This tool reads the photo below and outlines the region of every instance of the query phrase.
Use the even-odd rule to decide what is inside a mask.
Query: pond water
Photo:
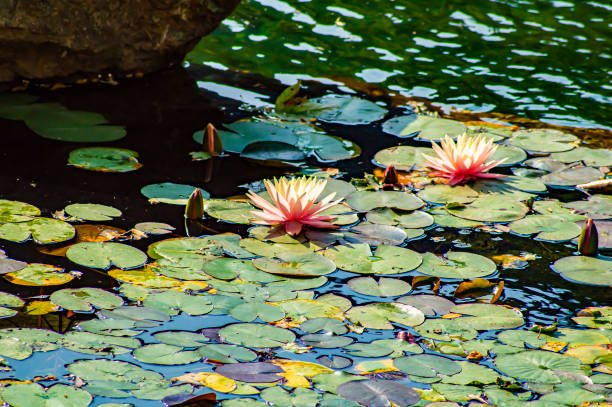
[[[202,394],[217,389],[217,400],[236,399],[222,406],[260,405],[254,399],[280,406],[355,406],[353,402],[335,395],[337,383],[325,375],[323,356],[349,358],[350,366],[332,368],[421,389],[435,388],[414,401],[404,387],[384,389],[385,396],[399,406],[445,400],[466,403],[474,395],[503,407],[547,397],[540,405],[553,406],[605,401],[612,376],[609,345],[612,340],[609,237],[612,200],[608,194],[584,206],[588,195],[573,186],[608,176],[612,152],[601,148],[595,157],[579,147],[609,147],[612,88],[609,83],[610,35],[608,2],[523,1],[485,2],[408,1],[324,2],[257,0],[242,3],[233,15],[189,54],[183,67],[133,79],[121,79],[117,85],[93,84],[47,90],[34,87],[24,93],[0,95],[0,117],[4,130],[0,163],[0,199],[34,204],[47,220],[71,203],[96,203],[121,210],[108,221],[85,221],[130,230],[139,222],[161,222],[176,228],[171,234],[126,234],[113,240],[145,252],[162,267],[139,275],[138,252],[128,252],[123,270],[93,265],[102,255],[50,256],[39,249],[64,245],[41,245],[26,239],[35,230],[11,217],[20,211],[0,200],[0,247],[10,259],[61,267],[31,276],[6,274],[10,265],[0,258],[0,291],[21,297],[23,305],[7,298],[0,323],[0,355],[7,359],[0,378],[26,380],[48,375],[39,382],[47,388],[60,383],[82,388],[57,393],[78,407],[90,404],[160,406],[162,397],[174,394]],[[418,192],[424,201],[408,210],[401,201],[369,206],[359,199],[347,200],[338,247],[369,243],[373,251],[384,239],[389,247],[400,247],[400,273],[381,267],[376,274],[389,288],[373,287],[332,251],[322,250],[335,268],[322,277],[303,271],[270,274],[233,263],[218,274],[204,272],[216,257],[274,257],[295,254],[296,241],[274,250],[255,241],[267,238],[239,221],[249,214],[245,203],[233,213],[226,198],[244,195],[246,184],[260,193],[262,179],[301,172],[329,178],[319,167],[339,169],[335,192],[386,194],[371,174],[390,164],[412,170],[404,198]],[[419,147],[430,147],[429,139],[465,129],[459,122],[474,126],[487,137],[494,135],[508,164],[492,170],[509,176],[492,184],[474,183],[472,192],[452,188],[437,195],[418,162]],[[228,371],[223,379],[183,378],[172,384],[137,370],[130,373],[109,365],[74,365],[79,360],[127,361],[170,379],[189,373],[215,372],[220,350],[202,349],[195,359],[194,337],[164,338],[151,335],[168,331],[202,332],[207,341],[245,346],[227,351],[241,362],[258,361],[263,365],[244,365],[242,373],[254,374],[257,368],[286,374],[285,387],[259,385],[270,377],[247,377]],[[186,225],[183,204],[150,203],[140,189],[162,182],[199,187],[217,200],[217,213],[208,208],[202,223]],[[67,163],[74,149],[107,146],[136,151],[142,168],[124,172],[89,171]],[[339,94],[326,109],[298,112],[306,122],[290,121],[279,131],[290,144],[270,143],[270,127],[292,117],[273,110],[276,98],[298,79],[304,80],[300,94],[314,98]],[[584,210],[598,221],[601,250],[596,262],[552,268],[557,260],[579,258],[575,241]],[[193,161],[189,153],[203,149],[193,136],[209,123],[219,127],[226,153],[204,161]],[[105,307],[98,292],[91,299],[99,313],[81,311],[70,299],[88,297],[84,291],[49,298],[57,290],[95,286],[115,295]],[[0,394],[15,407],[35,405],[45,398],[34,385],[14,384]],[[214,235],[230,232],[243,237],[242,243],[181,246],[185,236]],[[66,335],[35,340],[12,327],[51,329]],[[305,335],[320,329],[299,324],[326,315],[321,332],[335,331],[331,346],[327,337]],[[419,329],[426,306],[402,304],[407,293],[437,309]],[[420,217],[409,226],[388,218],[390,209]],[[251,321],[245,310],[232,310],[242,304],[262,306],[261,319]],[[481,277],[485,280],[463,297],[456,292],[460,283]],[[153,308],[150,314],[117,307],[116,299]],[[427,252],[446,257],[441,264],[417,267]],[[245,118],[244,143],[226,129]],[[374,340],[393,339],[405,330],[417,340],[382,342],[359,348]],[[178,237],[178,245],[154,251],[152,243]],[[361,260],[374,266],[389,259],[378,252]],[[585,209],[577,215],[549,200],[556,200]],[[358,222],[372,228],[364,234],[346,231]],[[423,351],[447,359],[419,360],[411,358]],[[135,159],[123,158],[105,163],[133,167]],[[41,234],[65,227],[45,220]],[[530,214],[522,202],[533,195],[537,201]],[[354,393],[362,404],[366,394],[347,387],[341,394]],[[431,127],[415,127],[417,110]],[[111,324],[89,326],[85,321],[99,317]],[[290,368],[277,360],[312,362]],[[502,202],[496,217],[490,214],[493,201]],[[472,252],[477,257],[453,257],[452,252]],[[541,232],[558,233],[556,238],[535,238]],[[219,338],[217,328],[235,325],[236,335],[227,328]],[[582,314],[578,324],[576,314],[587,307],[602,307]],[[557,161],[524,162],[549,155]],[[471,207],[477,196],[490,204]],[[567,159],[555,152],[580,151]],[[168,343],[164,350],[141,345]],[[358,106],[335,108],[350,100]],[[432,111],[455,122],[441,122]],[[78,219],[56,216],[78,226]],[[294,157],[282,165],[278,155]],[[479,215],[460,215],[473,207]],[[527,227],[512,222],[530,218]],[[53,278],[71,280],[50,286]],[[88,383],[81,387],[70,372]],[[234,323],[249,322],[243,332]],[[402,156],[389,149],[401,145]],[[286,260],[289,268],[301,262]],[[207,385],[193,388],[183,383]]]

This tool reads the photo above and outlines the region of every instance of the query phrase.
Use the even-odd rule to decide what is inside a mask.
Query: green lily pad
[[[71,246],[66,253],[66,256],[72,261],[83,266],[104,269],[108,269],[113,265],[122,269],[129,269],[139,267],[146,263],[147,259],[147,255],[138,249],[125,244],[110,242],[82,242]]]
[[[166,182],[167,183],[151,184],[141,188],[141,193],[148,198],[150,203],[164,203],[178,205],[186,205],[189,197],[197,187],[189,185]],[[205,200],[210,198],[210,194],[200,188],[202,196]]]
[[[5,328],[0,330],[0,342],[2,345],[0,348],[0,355],[20,360],[25,359],[32,355],[34,351],[46,352],[60,348],[58,341],[62,338],[61,334],[50,330],[31,328]]]
[[[447,206],[447,210],[451,215],[470,220],[488,222],[506,222],[520,219],[525,216],[529,209],[521,202],[508,199],[501,199],[495,196],[485,196],[465,205],[459,205]]]
[[[8,293],[4,292],[0,292],[0,318],[8,318],[13,316],[17,314],[17,311],[11,309],[6,307],[21,307],[24,305],[24,301],[19,297],[15,295]]]
[[[394,226],[377,224],[361,223],[351,228],[345,232],[334,232],[342,235],[343,240],[352,244],[364,243],[372,246],[389,245],[401,245],[408,236],[408,233],[404,229]],[[307,233],[308,238],[312,236],[312,234]]]
[[[9,223],[26,222],[41,214],[40,209],[32,205],[23,202],[0,199],[0,223]]]
[[[246,348],[235,345],[223,344],[207,344],[198,348],[198,351],[206,360],[221,363],[234,363],[255,361],[254,360],[258,358],[256,353]]]
[[[562,218],[552,215],[530,215],[522,219],[512,222],[507,226],[515,233],[523,235],[529,235],[537,233],[535,239],[549,241],[563,241],[572,239],[580,234],[581,228],[573,222],[567,221]]]
[[[415,121],[419,117],[415,114],[411,114],[407,115],[391,118],[383,123],[382,128],[383,132],[393,135],[400,138],[405,138],[414,136],[417,132],[407,132],[403,131],[407,128],[410,130],[409,125]]]
[[[263,390],[260,394],[261,398],[274,406],[283,407],[302,407],[317,406],[322,396],[315,391],[303,388],[297,388],[292,391],[288,391],[278,387],[270,387]]]
[[[420,294],[418,295],[408,295],[395,300],[398,302],[404,303],[415,307],[421,310],[426,316],[443,315],[449,313],[451,308],[455,305],[453,302],[443,297],[436,295]]]
[[[213,310],[213,306],[208,296],[198,295],[191,295],[176,291],[164,291],[151,294],[144,299],[143,304],[148,307],[161,311],[169,315],[177,315],[181,311],[191,315],[203,315]]]
[[[553,371],[562,371],[580,374],[584,374],[579,360],[575,358],[568,356],[546,351],[533,350],[507,355],[498,356],[494,361],[495,365],[502,373],[520,380],[539,383],[562,383],[561,378]]]
[[[301,330],[309,333],[313,333],[322,332],[335,334],[340,335],[345,334],[348,330],[343,322],[336,319],[323,317],[309,319],[301,324],[300,327]]]
[[[534,211],[542,215],[553,215],[557,217],[561,218],[566,221],[576,222],[586,220],[585,216],[574,213],[574,211],[563,207],[563,203],[557,200],[539,200],[534,202],[532,208]]]
[[[469,279],[488,276],[497,270],[495,263],[491,260],[483,256],[474,253],[449,251],[443,257],[434,255],[433,253],[426,253],[422,255],[423,261],[417,271],[424,274],[442,278]]]
[[[398,303],[373,303],[362,306],[355,306],[345,313],[346,317],[353,323],[371,329],[394,329],[392,323],[408,326],[415,326],[421,324],[424,320],[424,314],[418,309],[406,304]]]
[[[562,258],[554,262],[552,267],[564,277],[570,280],[581,283],[602,286],[612,286],[612,261],[603,260],[598,258],[583,256],[572,256]]]
[[[503,378],[495,371],[487,367],[466,361],[458,361],[457,364],[461,367],[461,372],[453,375],[447,374],[447,376],[442,378],[442,383],[447,383],[461,385],[479,385],[496,383],[499,379]]]
[[[585,201],[574,201],[561,205],[565,208],[573,209],[579,213],[583,213],[595,220],[606,219],[612,218],[612,196],[597,194],[591,196]]]
[[[601,179],[604,177],[603,173],[598,169],[590,167],[574,167],[547,174],[541,177],[541,181],[550,186],[557,186],[562,187],[573,186],[581,184],[584,184]]]
[[[534,129],[530,130],[520,130],[513,133],[512,137],[508,139],[508,143],[513,146],[519,147],[531,152],[542,153],[549,153],[567,151],[575,147],[572,143],[578,140],[574,135],[555,130],[547,129]]]
[[[223,221],[241,224],[250,224],[256,217],[250,212],[255,210],[256,208],[247,202],[217,199],[213,199],[205,201],[204,206],[204,210],[208,215]]]
[[[285,254],[280,254],[275,258],[260,257],[253,260],[253,264],[259,269],[272,274],[292,276],[309,277],[326,275],[335,271],[336,267],[332,261],[318,253],[296,254],[289,253]]]
[[[429,338],[442,341],[450,341],[454,339],[468,340],[476,338],[478,334],[477,330],[467,323],[456,319],[427,319],[424,323],[416,327],[415,329],[419,335]]]
[[[114,309],[124,304],[122,298],[110,292],[97,288],[86,287],[75,289],[62,289],[54,292],[50,297],[51,302],[65,309],[74,311],[87,312],[93,311],[93,307],[107,309]]]
[[[259,317],[262,320],[266,322],[272,322],[280,320],[285,316],[284,311],[278,307],[273,305],[258,301],[250,301],[238,305],[230,310],[230,315],[236,319],[241,321],[248,322],[252,321]]]
[[[347,353],[351,355],[362,357],[382,357],[386,356],[393,357],[400,357],[404,356],[406,352],[411,353],[423,353],[423,349],[418,344],[396,339],[380,339],[367,343],[356,343],[345,347]]]
[[[278,302],[277,305],[287,314],[285,315],[295,321],[302,322],[307,319],[326,317],[343,319],[343,309],[336,305],[317,299],[318,300],[300,299],[291,299]]]
[[[464,322],[470,325],[475,329],[481,331],[497,329],[509,329],[518,327],[524,324],[524,320],[521,312],[515,308],[507,308],[500,305],[481,303],[467,303],[457,305],[452,308],[450,312],[468,315],[470,315],[456,318],[457,321]]]
[[[332,107],[331,108],[318,110],[315,114],[315,117],[320,120],[326,122],[351,125],[359,125],[368,124],[382,119],[386,115],[387,110],[370,101],[346,95],[340,95],[333,94],[313,99],[310,101],[316,103]]]
[[[87,354],[98,355],[122,354],[127,353],[141,346],[141,341],[135,338],[121,337],[85,332],[70,331],[60,340],[60,344],[65,348],[73,351]]]
[[[419,115],[413,120],[409,121],[404,121],[405,125],[403,128],[399,129],[398,123],[393,123],[394,130],[394,134],[403,137],[407,137],[418,132],[417,139],[428,141],[436,141],[443,140],[445,136],[454,138],[466,132],[466,126],[459,122],[453,120],[437,118],[433,116]]]
[[[417,193],[417,196],[423,200],[432,203],[445,204],[453,202],[456,203],[469,203],[475,200],[480,194],[468,186],[453,186],[445,184],[431,184],[433,185],[428,185],[423,189]]]
[[[159,332],[151,335],[156,339],[165,344],[170,345],[181,347],[200,347],[204,343],[210,341],[207,337],[200,333],[191,332],[187,331],[167,331],[163,332]]]
[[[467,386],[450,384],[442,383],[432,383],[432,389],[441,394],[449,401],[466,402],[473,399],[475,396],[479,397],[483,391],[479,387],[473,386]]]
[[[500,167],[505,167],[515,165],[523,161],[527,158],[527,154],[523,149],[516,146],[497,145],[496,151],[493,153],[487,162],[492,161],[499,161],[505,159],[503,163],[499,164]]]
[[[500,141],[512,135],[512,130],[508,129],[510,128],[499,127],[491,125],[471,125],[467,127],[467,135],[472,136],[476,136],[480,135],[486,140],[490,140],[490,138],[494,142]]]
[[[389,208],[383,208],[385,209],[374,210],[367,213],[366,218],[368,222],[385,225],[398,226],[405,228],[425,228],[431,226],[433,223],[433,217],[427,213],[422,211],[415,211],[408,213],[399,213]]]
[[[410,171],[417,167],[425,167],[423,154],[432,154],[432,148],[405,146],[396,146],[381,150],[375,154],[374,158],[375,162],[384,167],[394,166],[397,170]]]
[[[420,395],[412,388],[391,380],[370,379],[363,381],[350,381],[340,385],[337,390],[339,395],[346,399],[350,400],[369,407],[383,407],[390,406],[392,403],[399,406],[409,406],[416,403],[420,400]]]
[[[64,210],[70,215],[84,220],[95,221],[105,221],[112,220],[112,218],[121,216],[122,212],[116,208],[104,205],[87,203],[88,204],[71,204],[66,206]]]
[[[612,166],[612,152],[608,149],[596,149],[585,147],[578,147],[570,151],[551,154],[550,158],[565,163],[570,163],[578,161],[582,161],[585,165],[594,167],[607,166]]]
[[[413,270],[421,264],[422,258],[420,254],[408,249],[394,246],[380,245],[373,254],[368,244],[355,244],[344,246],[335,246],[327,248],[322,254],[333,261],[338,268],[344,270],[362,274],[398,274],[407,272]]]
[[[61,242],[72,239],[75,234],[75,229],[71,224],[55,219],[38,217],[25,222],[0,224],[0,239],[3,239],[18,242],[22,242],[32,238],[37,244],[44,244]]]
[[[248,144],[239,155],[243,158],[265,161],[270,160],[288,162],[302,162],[306,159],[306,155],[302,151],[302,150],[292,144],[275,141],[261,141]]]
[[[223,328],[219,332],[219,336],[226,342],[238,345],[257,348],[261,348],[270,347],[270,348],[279,347],[286,343],[295,341],[295,335],[289,330],[269,325],[254,323],[239,323],[229,325]]]
[[[392,297],[407,294],[411,289],[410,284],[400,279],[388,278],[379,278],[377,282],[373,277],[359,277],[350,279],[347,283],[352,290],[361,294],[379,297]]]
[[[462,371],[462,366],[457,362],[447,358],[435,355],[427,354],[422,354],[420,355],[414,355],[398,358],[393,361],[394,366],[403,372],[411,375],[425,377],[435,377],[439,375],[454,375]]]
[[[65,272],[63,268],[45,264],[36,263],[32,263],[21,269],[4,275],[5,279],[14,284],[29,286],[47,286],[64,284],[74,279],[74,275]]]
[[[132,354],[136,360],[144,363],[164,365],[179,365],[192,363],[201,359],[202,357],[198,351],[183,351],[183,347],[164,344],[149,344],[134,350]]]
[[[354,341],[352,338],[345,336],[340,336],[325,334],[308,334],[301,337],[300,340],[304,342],[308,346],[316,347],[321,348],[342,348],[350,344]]]
[[[472,228],[484,225],[484,223],[482,222],[470,220],[465,219],[454,216],[448,213],[444,207],[438,207],[436,208],[432,208],[429,212],[434,218],[434,223],[439,226],[445,227],[462,228]]]
[[[16,383],[2,389],[1,393],[2,399],[14,407],[51,407],[55,406],[78,407],[88,407],[92,400],[92,395],[86,391],[81,389],[59,383],[46,388],[36,383]]]
[[[359,212],[367,212],[376,208],[390,208],[402,210],[414,210],[424,206],[424,202],[413,194],[404,192],[394,191],[358,191],[349,195],[346,199],[347,204]]]
[[[138,153],[132,150],[119,148],[97,147],[90,147],[88,148],[82,148],[71,151],[68,158],[68,163],[76,167],[92,171],[107,172],[117,172],[121,173],[133,171],[143,167],[138,161]]]

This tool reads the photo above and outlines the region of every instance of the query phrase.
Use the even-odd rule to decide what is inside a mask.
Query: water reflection
[[[320,77],[346,78],[357,77],[369,83],[381,83],[405,96],[422,96],[459,107],[518,114],[555,124],[586,127],[607,127],[612,113],[612,88],[609,84],[609,62],[612,57],[610,23],[600,16],[612,7],[600,2],[571,2],[544,0],[472,2],[468,0],[452,1],[364,1],[346,0],[330,3],[322,0],[254,0],[243,2],[236,11],[212,36],[205,38],[189,56],[191,63],[217,62],[233,69],[245,69],[271,78],[278,73]]]

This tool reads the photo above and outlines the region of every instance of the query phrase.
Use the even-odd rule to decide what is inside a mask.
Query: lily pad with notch
[[[556,130],[548,129],[531,129],[529,130],[520,130],[513,133],[512,137],[508,139],[508,143],[513,146],[519,147],[525,150],[536,153],[551,153],[572,150],[575,146],[572,144],[578,140],[576,136]]]
[[[470,220],[488,222],[506,222],[521,219],[526,215],[529,210],[522,202],[509,199],[501,199],[497,196],[483,196],[466,205],[455,205],[451,206],[447,205],[446,209],[451,215]]]
[[[350,279],[347,283],[352,290],[365,295],[380,297],[393,297],[406,294],[411,290],[410,284],[400,279],[392,278],[379,278],[377,282],[373,277],[359,277]]]
[[[546,241],[563,241],[572,239],[580,234],[581,228],[574,223],[553,215],[529,215],[522,219],[512,222],[508,226],[512,232],[522,235],[526,235],[537,234],[534,239]]]
[[[30,204],[18,201],[13,201],[4,199],[0,199],[0,223],[9,223],[26,222],[31,220],[41,214],[40,209]]]
[[[384,167],[394,166],[397,170],[406,171],[411,171],[416,167],[425,167],[423,154],[429,154],[433,153],[432,148],[405,146],[395,146],[378,151],[374,157],[374,161],[378,164]]]
[[[573,167],[571,168],[565,169],[547,174],[541,177],[541,181],[550,186],[555,187],[566,187],[575,186],[580,184],[584,184],[602,179],[604,175],[600,170],[590,167]]]
[[[421,208],[425,203],[415,195],[410,193],[395,191],[358,191],[347,196],[346,201],[349,206],[360,212],[367,212],[377,208],[390,208],[409,211]]]
[[[363,274],[398,274],[407,272],[413,270],[421,264],[422,258],[420,254],[409,249],[394,246],[380,245],[373,254],[368,244],[358,244],[335,246],[328,248],[322,253],[328,258],[334,262],[337,267],[343,270]]]
[[[420,211],[415,211],[407,213],[401,213],[389,208],[385,208],[383,209],[373,210],[367,213],[366,216],[367,221],[371,223],[392,226],[398,226],[411,229],[424,228],[431,226],[433,223],[433,217],[426,212]]]
[[[608,219],[612,218],[612,196],[600,194],[596,194],[588,197],[587,201],[582,200],[578,201],[573,201],[568,203],[562,204],[562,207],[572,209],[579,213],[587,215],[595,220]]]
[[[553,263],[552,268],[567,279],[580,283],[599,286],[612,286],[612,261],[605,260],[598,258],[586,256],[570,256],[561,258]]]
[[[254,266],[263,271],[273,274],[291,276],[309,277],[320,276],[332,273],[337,268],[332,261],[318,253],[308,253],[304,254],[296,253],[287,253],[285,254],[277,254],[277,258],[260,257],[252,260]]]
[[[142,164],[138,162],[138,158],[139,154],[135,151],[121,148],[95,147],[89,147],[87,148],[82,148],[71,151],[68,158],[68,164],[83,169],[92,171],[122,173],[133,171],[142,167]]]
[[[196,351],[186,351],[182,349],[184,347],[165,344],[150,344],[137,348],[132,353],[133,357],[137,360],[144,363],[163,365],[180,365],[193,363],[201,359],[202,357],[200,353]]]
[[[113,207],[99,204],[86,203],[68,204],[64,209],[64,211],[71,216],[84,220],[93,221],[108,221],[115,217],[118,217],[122,215],[121,211]]]
[[[361,306],[355,306],[345,313],[346,317],[353,323],[371,329],[394,329],[393,323],[408,326],[416,326],[420,324],[424,321],[424,314],[419,310],[409,305],[400,303],[392,302],[394,303],[372,303]]]
[[[66,222],[50,218],[36,217],[29,221],[14,223],[0,223],[0,239],[10,240],[16,242],[23,242],[32,238],[37,244],[45,244],[63,242],[72,239],[75,234],[75,228],[70,224]]]
[[[144,196],[148,198],[150,203],[162,203],[178,205],[186,205],[189,197],[197,187],[189,185],[172,183],[173,182],[164,182],[166,183],[152,184],[143,187],[140,191]],[[210,199],[210,194],[200,188],[203,199]]]
[[[330,94],[319,98],[312,99],[311,102],[317,103],[326,106],[331,106],[327,109],[316,110],[315,117],[320,120],[326,122],[349,125],[359,125],[368,124],[382,119],[387,114],[387,110],[370,101],[347,95]]]
[[[292,331],[286,329],[268,325],[256,323],[238,323],[226,326],[219,331],[219,336],[226,342],[247,347],[260,348],[270,348],[279,347],[286,343],[293,342],[296,338]]]
[[[566,152],[553,153],[549,158],[565,163],[572,163],[578,161],[582,161],[585,165],[594,167],[607,166],[612,166],[612,151],[608,149],[597,149],[585,147],[578,147],[574,149]]]
[[[55,405],[60,406],[81,407],[85,407],[89,406],[92,400],[92,395],[88,392],[82,389],[67,385],[58,383],[46,388],[37,383],[15,383],[2,389],[1,394],[2,399],[14,407],[43,407]]]
[[[340,385],[337,389],[338,394],[344,398],[369,407],[386,407],[392,404],[400,406],[409,406],[417,403],[420,399],[420,395],[412,388],[397,382],[389,380],[373,379],[369,379],[362,381],[350,381]]]
[[[4,274],[4,278],[13,284],[29,286],[44,286],[59,285],[67,283],[71,281],[76,277],[73,274],[65,272],[63,268],[47,264],[31,263],[22,269],[10,273]]]
[[[70,260],[80,265],[93,268],[108,269],[113,265],[122,269],[129,269],[139,267],[145,264],[147,260],[147,255],[140,250],[126,244],[110,242],[82,242],[72,246],[67,250],[66,255]]]
[[[454,375],[462,371],[461,365],[457,362],[442,356],[427,354],[421,354],[419,355],[414,355],[398,358],[393,361],[394,366],[403,372],[411,375],[423,377],[436,377],[440,375]]]
[[[524,381],[538,383],[562,383],[562,378],[554,372],[561,371],[581,374],[585,373],[579,360],[569,356],[558,354],[553,352],[538,350],[530,350],[522,352],[508,355],[497,356],[494,361],[496,367],[503,373],[511,377]]]
[[[123,299],[112,293],[99,288],[84,287],[82,288],[71,288],[58,290],[51,294],[50,299],[51,302],[65,309],[80,312],[91,312],[95,309],[93,307],[105,309],[113,309],[123,305]]]
[[[432,253],[426,253],[422,255],[423,261],[417,271],[423,274],[442,278],[469,279],[491,275],[498,269],[494,262],[486,257],[474,253],[450,251],[443,256],[437,256]]]

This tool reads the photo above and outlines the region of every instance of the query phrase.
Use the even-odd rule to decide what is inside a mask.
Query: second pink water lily
[[[320,228],[337,228],[332,222],[336,217],[332,215],[320,215],[326,210],[338,204],[341,200],[332,201],[336,193],[330,194],[317,202],[326,185],[327,181],[323,179],[301,177],[289,179],[284,177],[277,179],[263,181],[270,196],[272,203],[251,191],[246,194],[255,206],[263,210],[250,212],[259,218],[253,223],[272,225],[282,224],[288,234],[295,235],[300,233],[304,225]]]
[[[470,137],[464,134],[458,137],[456,144],[452,139],[447,136],[441,143],[441,147],[432,141],[432,148],[438,157],[433,157],[423,154],[425,161],[425,165],[435,170],[431,175],[448,178],[448,184],[455,185],[479,178],[498,178],[506,176],[487,172],[507,160],[505,158],[501,160],[487,162],[497,149],[497,145],[493,144],[492,140],[486,141],[479,135],[475,137]]]

